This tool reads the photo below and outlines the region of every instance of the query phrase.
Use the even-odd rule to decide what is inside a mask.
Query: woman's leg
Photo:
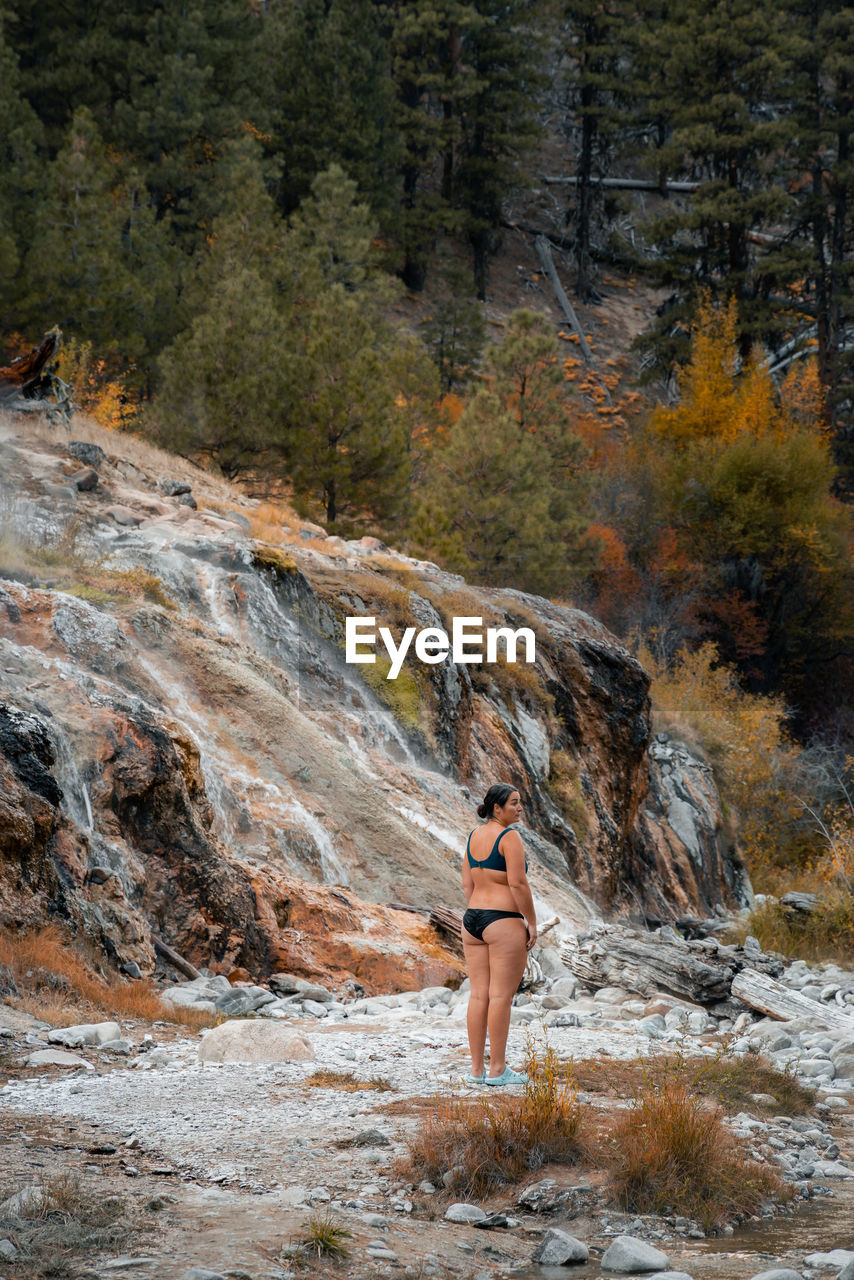
[[[505,918],[489,924],[483,932],[489,955],[489,997],[487,1023],[490,1047],[490,1064],[489,1075],[494,1077],[502,1074],[506,1065],[506,1046],[509,1028],[511,1003],[523,975],[527,957],[527,931],[523,919]]]
[[[484,1070],[484,1058],[490,986],[490,971],[489,948],[484,942],[476,938],[463,927],[462,937],[468,975],[470,982],[470,994],[467,1012],[467,1026],[472,1065],[472,1075],[481,1076]]]

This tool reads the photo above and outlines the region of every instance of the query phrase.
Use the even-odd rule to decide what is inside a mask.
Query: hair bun
[[[476,810],[478,817],[483,818],[487,817],[487,808],[484,804],[480,804]]]

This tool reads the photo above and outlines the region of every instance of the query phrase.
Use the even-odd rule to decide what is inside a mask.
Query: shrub
[[[453,1193],[481,1199],[503,1185],[517,1183],[529,1173],[551,1162],[574,1164],[580,1155],[581,1119],[574,1083],[568,1067],[560,1063],[554,1050],[548,1046],[541,1056],[530,1050],[526,1067],[530,1078],[521,1096],[477,1099],[440,1098],[435,1109],[425,1116],[418,1131],[409,1139],[409,1171],[419,1179],[425,1178],[440,1184],[445,1174],[453,1173]]]
[[[302,1251],[319,1259],[323,1257],[342,1259],[349,1257],[350,1252],[344,1241],[352,1237],[352,1233],[344,1227],[337,1224],[328,1213],[324,1215],[312,1217],[305,1226],[305,1234],[299,1242],[299,1247]]]
[[[723,1124],[720,1110],[704,1098],[681,1073],[676,1072],[655,1080],[648,1077],[638,1090],[628,1111],[615,1120],[605,1149],[611,1169],[610,1189],[623,1209],[629,1212],[677,1213],[699,1220],[706,1230],[739,1215],[754,1213],[766,1197],[783,1197],[787,1190],[777,1173],[746,1158],[743,1146]]]
[[[94,966],[68,944],[57,927],[50,925],[38,930],[18,935],[0,927],[0,979],[17,1006],[57,1024],[77,1020],[81,1009],[98,1011],[117,1017],[169,1020],[197,1029],[215,1024],[216,1019],[204,1012],[172,1006],[161,1002],[151,983],[145,980],[108,982],[96,972]]]
[[[849,892],[828,890],[820,894],[814,910],[808,913],[792,912],[776,901],[767,901],[756,907],[750,914],[732,933],[732,939],[741,943],[748,934],[755,936],[764,950],[777,951],[790,958],[800,958],[808,960],[835,960],[847,965],[854,951],[854,898]]]

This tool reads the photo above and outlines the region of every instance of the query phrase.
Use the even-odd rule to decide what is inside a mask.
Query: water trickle
[[[64,795],[59,808],[64,808],[68,816],[81,828],[88,831],[94,830],[94,819],[86,783],[80,770],[76,750],[64,731],[54,718],[44,721],[55,752],[54,773]]]

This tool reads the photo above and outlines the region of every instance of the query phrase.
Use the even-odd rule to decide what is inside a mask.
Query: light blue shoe
[[[474,1075],[471,1071],[464,1077],[464,1081],[466,1084],[473,1085],[483,1084],[485,1076],[485,1067],[484,1072],[478,1076]]]
[[[502,1074],[496,1077],[485,1075],[484,1080],[485,1084],[491,1086],[500,1086],[526,1084],[529,1080],[528,1074],[524,1072],[518,1072],[507,1066],[506,1066]]]

